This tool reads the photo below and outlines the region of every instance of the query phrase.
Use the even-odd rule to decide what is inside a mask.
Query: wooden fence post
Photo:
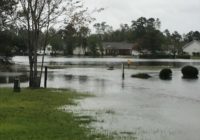
[[[44,88],[47,88],[47,77],[48,69],[46,65],[45,67],[45,73],[44,77],[45,75],[44,80]]]
[[[124,68],[124,63],[122,63],[122,79],[125,79],[125,75]]]

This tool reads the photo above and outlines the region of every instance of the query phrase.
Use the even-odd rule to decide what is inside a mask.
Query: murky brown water
[[[61,88],[70,88],[78,91],[91,93],[96,95],[95,97],[87,98],[83,100],[77,101],[80,104],[78,106],[66,107],[67,110],[71,110],[78,115],[89,115],[94,117],[97,121],[93,122],[91,126],[99,130],[110,133],[115,132],[120,135],[131,135],[139,140],[199,140],[200,136],[200,91],[200,80],[184,80],[180,71],[181,66],[188,64],[192,64],[199,68],[200,64],[200,60],[132,60],[136,69],[125,69],[125,79],[123,80],[121,76],[122,72],[120,68],[121,63],[127,61],[127,59],[121,58],[99,58],[95,59],[89,58],[47,58],[46,65],[65,65],[66,67],[58,69],[49,69],[48,78],[48,87]],[[172,80],[166,81],[160,80],[158,77],[159,69],[152,69],[152,67],[146,67],[142,69],[136,67],[142,65],[143,66],[156,66],[160,65],[168,67],[169,66],[173,66],[173,76]],[[130,75],[140,72],[147,72],[153,77],[146,80],[130,78]],[[22,57],[17,57],[13,60],[19,65],[27,66],[27,60]],[[17,72],[7,73],[7,77],[9,76],[13,77],[16,74],[21,75],[25,75],[28,73],[19,71]],[[5,86],[13,86],[12,82],[0,82],[0,87]],[[117,68],[112,71],[107,70],[107,65],[112,64]],[[1,72],[0,77],[6,77],[6,72]],[[24,86],[28,86],[27,81],[23,81],[21,85]]]

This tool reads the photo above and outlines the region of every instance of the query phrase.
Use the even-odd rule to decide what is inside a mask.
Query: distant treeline
[[[191,31],[183,35],[175,31],[171,33],[167,28],[163,33],[160,29],[161,25],[161,21],[158,19],[141,17],[136,20],[134,20],[129,24],[121,24],[119,29],[113,30],[112,26],[109,25],[105,22],[93,24],[96,31],[96,33],[91,35],[91,30],[87,27],[83,26],[83,27],[77,29],[73,24],[69,24],[64,28],[59,30],[51,28],[49,31],[48,40],[48,44],[52,45],[52,53],[56,54],[59,51],[63,51],[65,55],[73,55],[73,50],[77,47],[82,47],[84,51],[87,49],[88,53],[92,55],[99,55],[99,53],[103,52],[103,42],[126,42],[134,44],[134,49],[142,53],[142,52],[147,51],[153,54],[159,54],[163,53],[167,51],[172,54],[181,54],[183,45],[193,40],[200,40],[200,31]],[[0,28],[0,56],[9,56],[19,54],[27,54],[27,32],[24,28],[18,29],[13,27],[5,30]],[[43,36],[46,31],[41,33],[41,40],[44,40]]]

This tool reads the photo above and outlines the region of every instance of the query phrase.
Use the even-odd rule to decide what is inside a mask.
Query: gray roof
[[[133,43],[119,42],[104,42],[103,45],[104,48],[107,49],[113,49],[122,50],[126,49],[127,50],[131,50],[133,48],[134,44]]]
[[[194,43],[196,43],[200,45],[200,41],[196,40],[194,40],[190,42],[183,46],[183,49],[187,48],[189,46]]]

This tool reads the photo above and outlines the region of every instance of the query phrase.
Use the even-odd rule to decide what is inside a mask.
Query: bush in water
[[[172,78],[172,70],[168,68],[164,68],[166,69],[162,69],[160,72],[159,77],[164,80],[167,80]]]
[[[139,73],[137,74],[131,75],[131,77],[136,78],[147,79],[151,77],[149,74],[143,73]]]
[[[186,66],[182,68],[183,79],[184,78],[189,79],[194,79],[198,78],[199,71],[196,67],[190,66]]]

